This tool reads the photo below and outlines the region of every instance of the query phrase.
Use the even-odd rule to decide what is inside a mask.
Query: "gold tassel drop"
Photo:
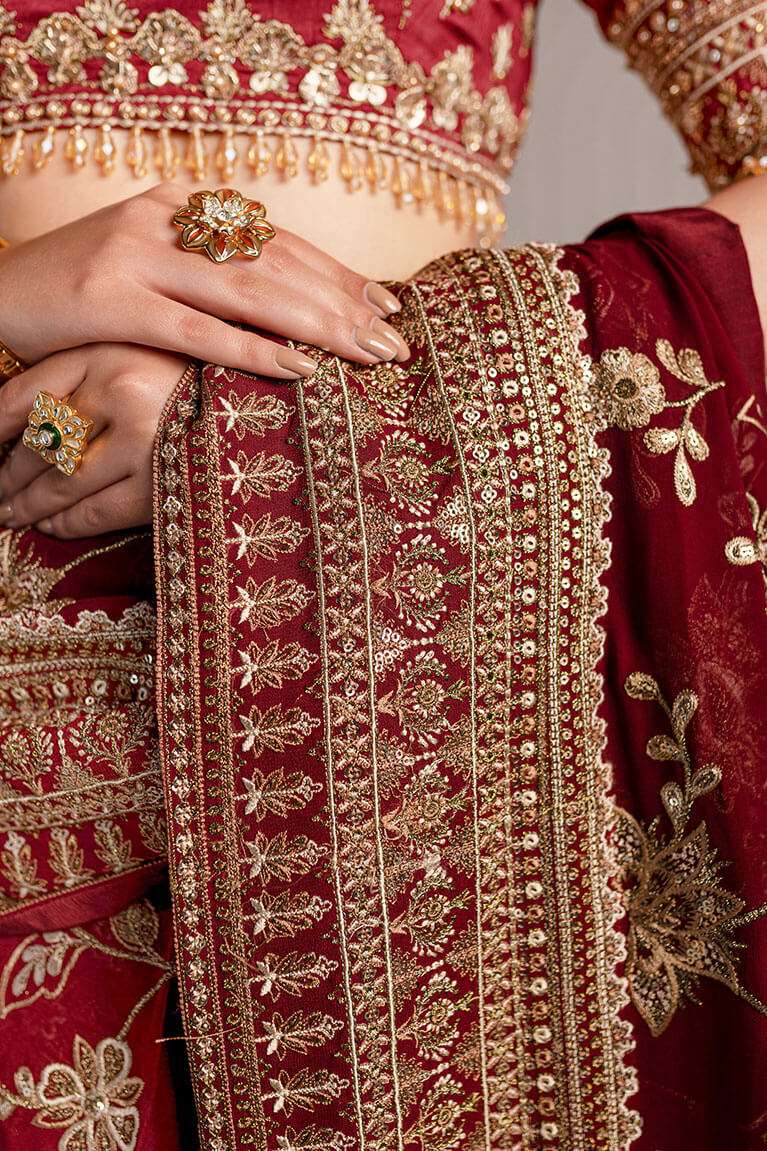
[[[154,158],[158,172],[163,180],[173,180],[176,176],[179,164],[179,155],[178,150],[172,138],[170,130],[164,127],[159,129]]]
[[[230,126],[225,129],[215,156],[215,165],[222,179],[228,181],[232,179],[236,171],[239,154],[235,144],[234,131]]]
[[[143,126],[135,125],[130,130],[130,135],[126,152],[126,162],[135,178],[142,179],[148,175],[148,149],[143,133]]]
[[[64,149],[64,156],[70,163],[74,169],[81,170],[84,166],[88,157],[89,147],[88,143],[83,133],[81,126],[77,125],[69,129]]]
[[[36,170],[40,170],[48,164],[54,152],[55,146],[55,127],[49,126],[35,142],[33,146],[32,159],[33,166]]]
[[[270,149],[264,143],[262,132],[257,132],[247,151],[247,162],[256,177],[262,177],[267,173],[271,165],[272,155]]]
[[[289,136],[283,136],[277,148],[274,156],[275,170],[285,179],[294,179],[299,173],[299,157],[295,145]]]
[[[190,135],[185,160],[185,167],[191,174],[194,180],[198,182],[205,180],[207,174],[208,162],[202,131],[199,125],[194,125],[190,130]]]
[[[102,125],[99,131],[97,141],[94,148],[94,159],[101,169],[102,175],[107,176],[112,174],[115,168],[116,156],[116,148],[109,125]]]
[[[315,136],[310,150],[307,156],[307,168],[314,183],[321,183],[328,179],[330,172],[330,156],[327,146],[324,141]]]

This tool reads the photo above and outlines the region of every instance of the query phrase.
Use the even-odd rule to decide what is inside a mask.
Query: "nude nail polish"
[[[392,327],[379,319],[375,319],[371,321],[370,327],[389,342],[395,344],[397,349],[397,359],[400,363],[410,358],[410,350],[407,344],[400,334]]]
[[[381,311],[382,315],[391,315],[401,310],[401,305],[396,297],[381,285],[375,282],[370,282],[365,285],[363,295],[367,303]]]
[[[317,369],[317,363],[302,353],[290,348],[281,348],[275,355],[275,364],[284,370],[293,374],[294,378],[311,376]]]
[[[4,503],[0,508],[0,525],[12,526],[13,510],[13,506],[9,503]]]
[[[382,335],[375,333],[372,328],[364,329],[356,327],[353,332],[354,339],[358,347],[368,354],[376,357],[380,360],[390,360],[396,357],[398,350],[396,343]]]

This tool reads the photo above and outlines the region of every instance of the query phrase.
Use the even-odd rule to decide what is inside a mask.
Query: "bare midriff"
[[[272,222],[305,238],[370,279],[405,279],[436,257],[476,243],[471,226],[440,218],[432,207],[398,206],[388,189],[371,192],[366,187],[350,193],[333,164],[327,181],[313,186],[305,175],[286,181],[273,171],[257,179],[238,176],[236,186],[244,195],[264,202]],[[58,153],[41,171],[26,171],[0,180],[0,234],[12,244],[17,244],[141,192],[159,181],[155,174],[138,180],[125,168],[104,177],[89,166],[77,171]],[[176,181],[190,191],[200,187],[219,187],[223,181],[212,176],[203,185],[190,183],[181,172]],[[125,146],[120,129],[114,129],[115,141],[121,153]],[[169,220],[168,243],[175,243],[177,235]]]

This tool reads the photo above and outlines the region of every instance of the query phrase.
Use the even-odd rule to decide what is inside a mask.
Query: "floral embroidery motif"
[[[160,918],[149,900],[140,900],[91,930],[77,926],[69,931],[27,936],[13,952],[0,976],[4,1018],[10,1011],[33,1004],[41,995],[53,1000],[63,992],[75,963],[88,951],[114,959],[143,964],[159,971],[159,977],[138,1000],[117,1035],[102,1039],[93,1045],[79,1034],[73,1038],[71,1062],[56,1061],[45,1066],[37,1079],[28,1065],[19,1067],[14,1076],[14,1090],[0,1083],[0,1120],[7,1119],[18,1109],[33,1112],[32,1125],[41,1129],[63,1129],[58,1144],[59,1151],[135,1151],[141,1119],[136,1105],[145,1085],[140,1077],[131,1074],[132,1053],[125,1037],[137,1014],[172,976],[172,965],[156,950]]]
[[[680,400],[669,400],[657,368],[643,353],[632,353],[625,347],[605,351],[594,369],[594,394],[607,424],[626,430],[646,428],[653,416],[674,409],[682,409],[683,415],[679,428],[651,427],[644,432],[643,440],[648,450],[657,455],[675,452],[674,483],[677,496],[683,505],[691,507],[697,496],[697,487],[688,456],[696,461],[705,461],[709,454],[708,443],[691,421],[694,408],[709,394],[724,387],[724,381],[708,381],[699,353],[693,349],[683,349],[676,353],[667,339],[659,339],[656,343],[656,355],[667,371],[692,390],[692,394]]]
[[[17,1086],[26,1094],[27,1106],[34,1102],[38,1109],[33,1122],[38,1127],[66,1128],[66,1134],[59,1143],[61,1151],[89,1151],[96,1148],[120,1151],[133,1151],[136,1145],[139,1125],[139,1113],[135,1105],[143,1088],[143,1080],[128,1075],[132,1058],[130,1049],[125,1042],[112,1038],[102,1040],[94,1048],[80,1036],[76,1036],[73,1045],[72,1064],[54,1063],[45,1068],[36,1086],[31,1081],[31,1074],[26,1067],[17,1071]]]
[[[703,978],[715,979],[743,996],[735,962],[741,946],[733,936],[745,903],[722,885],[723,865],[711,844],[705,822],[690,827],[696,802],[721,784],[721,770],[712,762],[695,769],[687,741],[687,730],[698,707],[698,696],[688,689],[681,692],[669,706],[653,676],[633,672],[625,682],[625,690],[632,699],[657,703],[666,715],[672,732],[655,735],[647,743],[647,754],[654,761],[682,765],[682,781],[670,780],[661,787],[661,801],[672,828],[670,836],[662,827],[658,816],[645,829],[628,812],[619,810],[616,837],[616,850],[629,918],[627,973],[633,1003],[656,1037],[666,1030],[684,1000],[695,1001],[696,986]],[[751,1003],[767,1013],[767,1008],[748,997]]]
[[[625,346],[604,352],[594,371],[596,393],[607,421],[623,430],[646,427],[653,416],[663,411],[667,399],[657,367],[642,353],[631,353]]]

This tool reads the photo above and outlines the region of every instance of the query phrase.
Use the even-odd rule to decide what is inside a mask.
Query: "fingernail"
[[[375,319],[371,321],[370,327],[389,341],[395,343],[398,350],[396,359],[401,362],[410,358],[410,350],[407,344],[400,334],[392,327],[379,319]]]
[[[401,310],[401,305],[399,299],[381,285],[375,282],[368,282],[363,289],[363,295],[365,299],[371,306],[376,307],[385,315],[391,315]]]
[[[396,357],[398,348],[395,342],[373,332],[372,328],[366,329],[355,327],[353,334],[356,343],[361,350],[382,360],[390,360]]]
[[[316,371],[318,365],[315,361],[294,349],[283,348],[275,354],[275,361],[278,366],[286,371],[293,373],[296,377],[309,377]]]
[[[9,503],[4,503],[0,508],[0,524],[8,526],[12,526],[11,522],[13,515],[13,506]]]
[[[50,518],[45,518],[47,519],[42,520],[36,524],[37,529],[44,533],[50,533],[52,529],[52,522]]]

